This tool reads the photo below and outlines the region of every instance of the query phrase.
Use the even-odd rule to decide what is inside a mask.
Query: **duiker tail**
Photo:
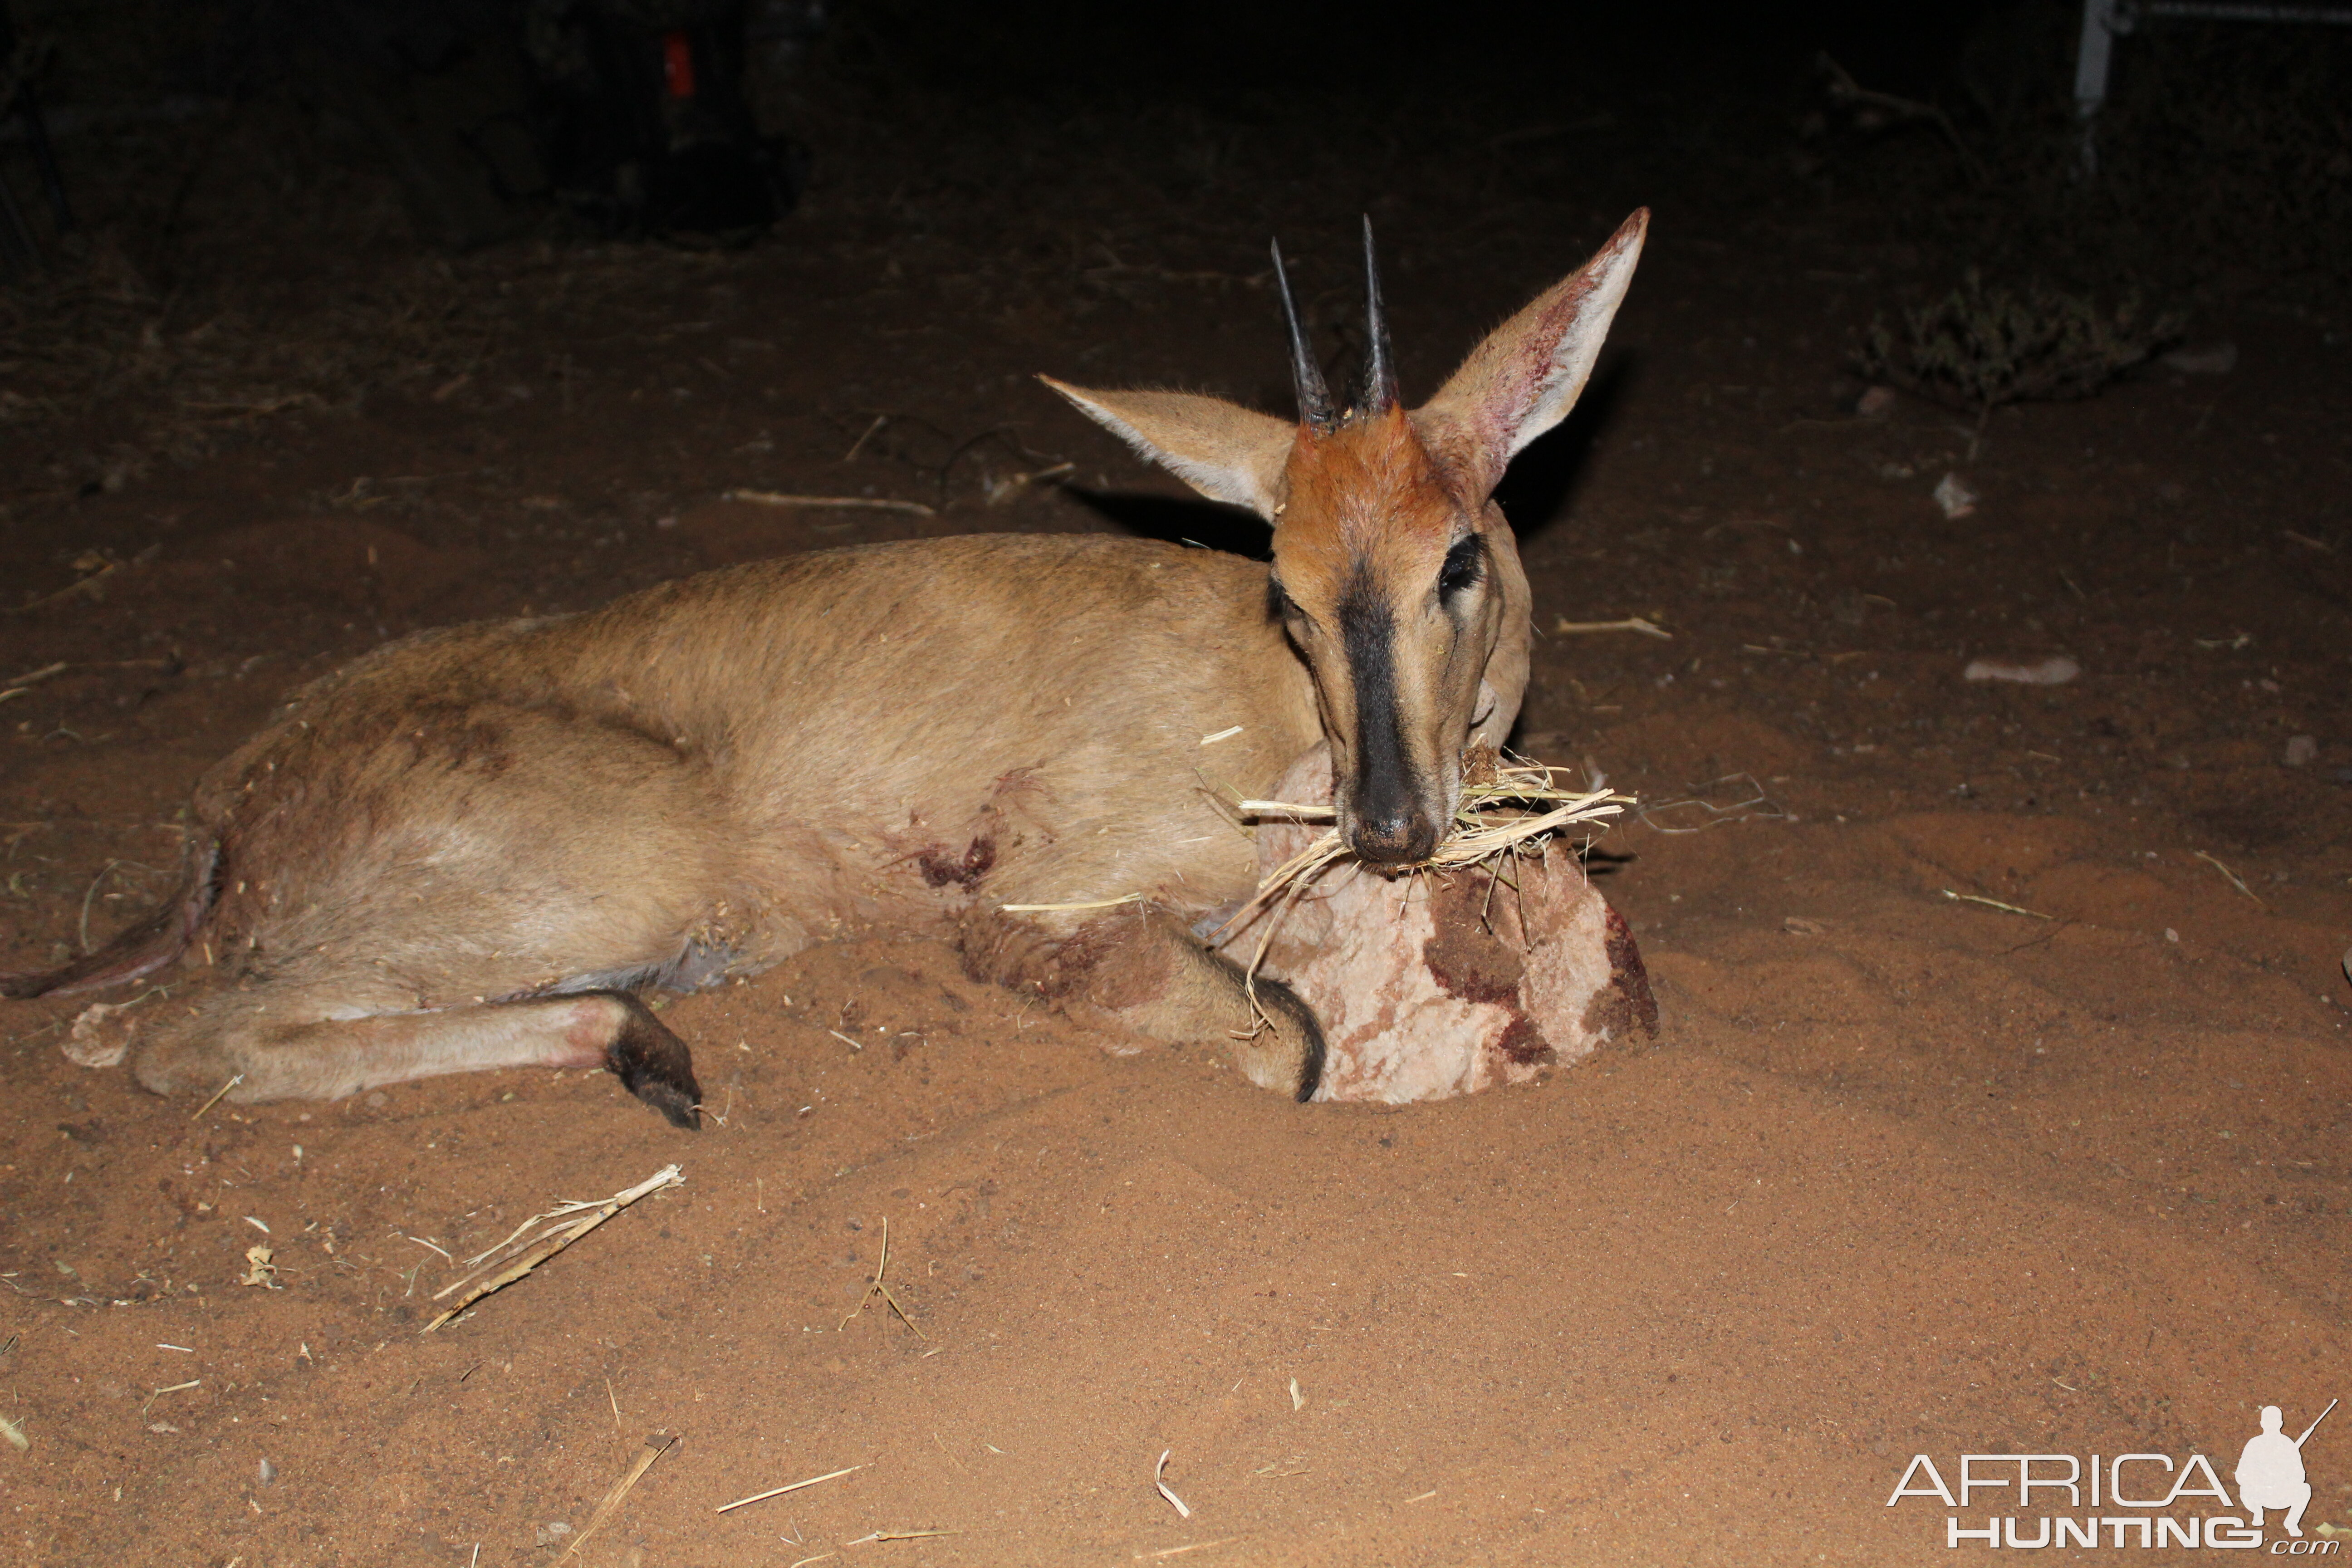
[[[0,998],[26,999],[49,994],[69,994],[136,980],[164,967],[185,951],[217,892],[218,841],[209,840],[191,850],[183,881],[168,900],[145,919],[122,931],[98,950],[45,973],[0,973]]]

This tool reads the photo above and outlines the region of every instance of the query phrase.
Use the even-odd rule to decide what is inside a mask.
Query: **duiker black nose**
[[[1377,815],[1359,814],[1349,839],[1349,847],[1364,862],[1379,865],[1412,865],[1428,859],[1436,847],[1437,835],[1434,826],[1415,811],[1402,809]]]

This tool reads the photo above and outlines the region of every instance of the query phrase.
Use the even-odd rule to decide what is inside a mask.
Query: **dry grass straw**
[[[1674,634],[1646,618],[1639,616],[1628,616],[1621,619],[1593,622],[1578,622],[1561,618],[1556,621],[1554,630],[1556,634],[1571,635],[1621,632],[1633,632],[1664,640],[1672,640]]]
[[[889,1255],[888,1220],[885,1216],[882,1226],[880,1254],[876,1273],[849,1313],[845,1315],[836,1331],[842,1330],[863,1310],[868,1300],[878,1293],[892,1311],[921,1340],[928,1342],[928,1337],[912,1321],[887,1285],[885,1279]]]
[[[1216,1538],[1211,1541],[1186,1543],[1147,1552],[1135,1553],[1135,1561],[1150,1561],[1171,1558],[1215,1548],[1239,1541],[1241,1536]]]
[[[245,1075],[241,1070],[228,1079],[191,1115],[190,1121],[200,1120],[205,1114],[234,1089],[244,1080]]]
[[[26,694],[36,685],[62,674],[72,668],[68,662],[58,661],[23,674],[0,680],[0,701]]]
[[[1162,1451],[1155,1466],[1153,1476],[1155,1489],[1182,1518],[1189,1520],[1192,1516],[1192,1510],[1165,1482],[1164,1474],[1173,1449]]]
[[[8,609],[7,614],[29,614],[84,594],[101,601],[104,596],[100,590],[105,581],[121,569],[122,562],[106,561],[93,568],[84,568],[77,564],[77,570],[87,570],[88,574],[68,586],[45,595],[40,595]],[[60,670],[68,667],[60,665],[54,668]]]
[[[141,1407],[140,1417],[142,1421],[152,1409],[155,1400],[164,1394],[192,1390],[202,1386],[203,1379],[192,1379],[182,1383],[152,1389],[147,1400]]]
[[[2053,921],[2055,917],[2028,909],[1982,896],[1963,894],[1948,889],[1940,889],[1948,900],[1968,902],[2006,912],[2043,921]]]
[[[1753,820],[1789,821],[1794,818],[1772,798],[1753,774],[1746,772],[1721,776],[1694,787],[1703,792],[1713,792],[1717,784],[1739,784],[1745,791],[1738,799],[1719,805],[1704,793],[1637,807],[1636,815],[1645,826],[1664,836],[1681,836]],[[1667,814],[1695,808],[1703,815],[1691,826],[1676,826],[1659,820]]]
[[[783,509],[817,510],[860,510],[886,511],[927,517],[936,515],[935,508],[919,502],[881,498],[805,495],[739,489],[725,492],[723,500]]]
[[[2230,868],[2209,853],[2200,850],[2193,852],[2196,858],[2203,860],[2213,867],[2240,892],[2256,903],[2259,907],[2267,908],[2263,900],[2251,889],[2243,880]]]
[[[1634,800],[1608,789],[1579,790],[1563,786],[1555,777],[1569,771],[1478,748],[1465,760],[1464,783],[1452,829],[1427,861],[1401,870],[1448,872],[1486,865],[1500,881],[1506,863],[1519,858],[1538,856],[1551,838],[1567,828],[1615,816]],[[1351,856],[1336,830],[1326,832],[1263,878],[1255,895],[1219,930],[1218,936],[1242,929],[1260,914],[1271,911],[1246,969],[1256,1026],[1272,1024],[1255,1005],[1255,978],[1285,915],[1327,869]],[[1333,820],[1337,811],[1332,807],[1244,799],[1237,807],[1244,816],[1307,822]]]
[[[498,301],[426,262],[385,268],[331,305],[296,314],[226,289],[195,320],[177,294],[152,287],[121,251],[102,244],[86,267],[0,296],[0,350],[16,363],[14,385],[0,396],[0,425],[49,426],[103,410],[122,437],[107,453],[83,458],[104,472],[109,490],[143,473],[156,457],[187,460],[215,450],[220,433],[276,414],[353,406],[370,391],[445,377],[450,366],[478,367],[502,349],[511,330]]]
[[[719,1507],[715,1511],[722,1514],[748,1505],[795,1491],[850,1474],[866,1467],[861,1463],[756,1493]]]
[[[675,1446],[677,1438],[665,1435],[656,1435],[648,1437],[628,1468],[600,1501],[584,1525],[557,1561],[559,1564],[571,1559],[611,1517],[630,1491],[655,1462]]]
[[[601,1201],[570,1201],[525,1221],[501,1243],[467,1260],[467,1274],[434,1295],[435,1301],[463,1289],[461,1299],[425,1325],[420,1332],[431,1332],[481,1299],[519,1279],[617,1214],[650,1194],[684,1182],[678,1166],[671,1163],[641,1183]]]
[[[506,246],[461,258],[397,253],[321,276],[331,284],[290,300],[227,269],[199,270],[167,286],[150,280],[119,242],[100,237],[86,259],[0,293],[0,432],[55,441],[49,493],[62,499],[90,479],[112,492],[162,461],[194,461],[262,422],[354,410],[384,393],[477,409],[498,407],[560,381],[560,396],[571,397],[570,362],[558,373],[537,350],[554,333],[659,345],[679,330],[667,289],[734,275],[749,259],[632,246]],[[104,449],[74,444],[72,431],[94,426],[113,432]]]

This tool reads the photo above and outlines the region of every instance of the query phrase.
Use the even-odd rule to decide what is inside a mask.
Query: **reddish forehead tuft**
[[[1450,543],[1459,510],[1437,466],[1402,410],[1395,407],[1371,417],[1349,422],[1326,436],[1301,426],[1286,470],[1288,494],[1277,540],[1287,574],[1328,572],[1333,582],[1377,554],[1400,546],[1410,552],[1442,551]]]

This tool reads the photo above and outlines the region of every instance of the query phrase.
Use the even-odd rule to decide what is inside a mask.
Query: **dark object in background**
[[[209,86],[235,97],[284,91],[325,120],[354,129],[395,174],[420,237],[434,245],[464,250],[526,230],[553,189],[540,148],[537,84],[522,44],[522,9],[514,3],[470,5],[462,0],[241,0],[215,36]]]
[[[73,214],[30,79],[33,62],[23,48],[4,0],[0,0],[0,124],[15,121],[30,153],[38,180],[50,207],[55,233],[61,237],[75,228]],[[41,268],[46,263],[37,236],[4,175],[0,175],[0,264],[10,276]]]
[[[802,159],[790,143],[761,136],[741,90],[746,45],[745,6],[733,0],[531,0],[529,26],[531,50],[551,108],[548,155],[562,198],[605,232],[750,237],[769,226],[794,204],[803,181]]]
[[[238,93],[276,86],[359,128],[397,174],[424,238],[459,250],[512,237],[537,226],[551,204],[568,208],[607,235],[751,238],[792,208],[801,184],[798,153],[780,138],[761,137],[741,93],[746,15],[740,0],[243,0],[215,39],[214,85]]]
[[[1981,415],[2004,404],[2084,399],[2179,339],[2182,323],[2179,316],[2149,313],[2133,298],[2109,311],[2087,298],[2035,282],[2021,292],[1988,284],[1973,268],[1950,294],[1905,313],[1900,331],[1878,319],[1864,338],[1856,366],[1868,378]]]
[[[787,80],[799,75],[805,68],[814,47],[828,29],[832,13],[826,0],[751,0],[746,8],[743,36],[755,64],[771,80]]]

